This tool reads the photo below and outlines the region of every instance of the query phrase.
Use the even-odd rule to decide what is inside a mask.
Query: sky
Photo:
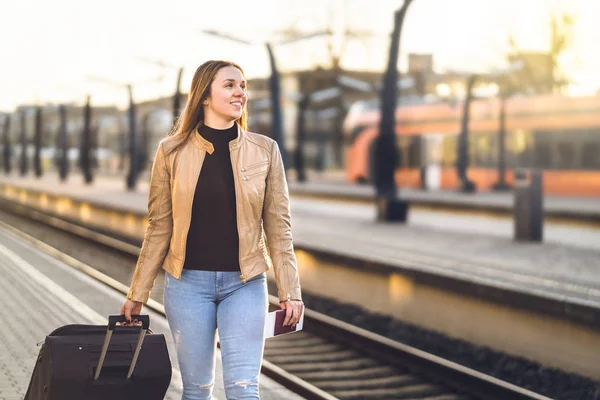
[[[124,84],[133,84],[134,97],[137,101],[173,94],[178,66],[184,67],[182,90],[187,93],[195,68],[207,59],[228,59],[239,63],[245,70],[248,78],[268,76],[270,70],[264,41],[278,42],[273,32],[292,28],[306,34],[333,27],[333,37],[316,37],[294,43],[274,45],[279,69],[283,72],[328,65],[327,43],[330,39],[335,51],[340,51],[344,29],[370,33],[367,39],[348,39],[342,59],[342,67],[350,69],[381,70],[385,67],[394,11],[400,7],[403,0],[254,0],[245,2],[226,0],[217,1],[193,0],[105,0],[101,2],[74,0],[0,0],[0,40],[2,44],[0,68],[0,111],[11,112],[19,105],[65,102],[83,103],[87,94],[91,94],[93,105],[125,105],[128,99]],[[600,34],[597,18],[600,13],[600,2],[596,0],[414,0],[405,19],[402,35],[400,67],[406,66],[406,53],[433,53],[436,71],[456,70],[481,72],[506,66],[506,55],[510,50],[507,38],[512,35],[520,51],[547,51],[550,43],[550,15],[566,10],[576,18],[569,47],[560,62],[564,70],[574,82],[574,93],[595,93],[600,87],[600,54],[597,50]],[[201,31],[210,29],[224,32],[257,44],[246,45],[207,35]],[[167,66],[156,65],[159,60]]]

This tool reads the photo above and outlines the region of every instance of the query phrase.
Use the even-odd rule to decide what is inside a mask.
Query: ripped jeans
[[[215,364],[216,330],[218,329],[221,348],[224,387],[228,400],[259,399],[258,378],[260,373],[264,344],[264,325],[267,308],[267,298],[266,277],[264,273],[242,284],[239,272],[220,272],[183,269],[180,281],[167,273],[164,292],[164,304],[167,317],[176,346],[178,360],[183,382],[183,393],[182,400],[210,400],[215,379]]]

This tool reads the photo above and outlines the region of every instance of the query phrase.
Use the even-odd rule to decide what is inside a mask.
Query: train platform
[[[467,212],[483,212],[505,214],[513,214],[514,196],[512,191],[495,192],[491,191],[468,193],[463,193],[456,191],[443,190],[431,191],[408,188],[400,188],[397,197],[410,201],[413,206],[427,207],[450,210],[461,210]],[[302,182],[291,182],[289,186],[291,194],[334,200],[338,199],[366,202],[373,201],[375,197],[375,188],[370,185],[351,184],[343,181],[339,179],[317,180]],[[553,219],[568,220],[600,224],[600,199],[591,197],[544,195],[544,215]]]
[[[399,268],[446,276],[467,281],[487,284],[555,298],[565,302],[578,302],[600,309],[600,229],[595,227],[549,222],[544,224],[544,239],[543,243],[517,242],[513,240],[512,219],[489,216],[415,209],[410,211],[408,224],[384,224],[375,222],[375,210],[372,205],[337,202],[292,196],[292,210],[293,230],[296,247],[330,253],[375,263],[385,263]],[[56,175],[46,174],[43,179],[0,176],[0,195],[6,196],[9,191],[13,200],[18,201],[29,191],[64,197],[143,218],[147,213],[147,182],[140,181],[136,191],[125,191],[123,178],[97,178],[92,186],[83,185],[81,176],[74,175],[65,183],[60,183]],[[142,238],[143,229],[136,228],[137,237]]]
[[[497,213],[503,215],[512,215],[514,196],[512,191],[497,192],[493,191],[484,191],[472,193],[464,193],[448,190],[429,191],[410,188],[398,188],[398,197],[410,201],[413,206],[446,210],[460,210],[473,213],[480,212]],[[298,183],[295,179],[295,172],[291,170],[289,176],[289,190],[292,195],[307,197],[368,203],[374,200],[375,190],[372,185],[347,183],[343,171],[333,171],[322,173],[307,171],[308,181]],[[600,199],[593,197],[545,195],[543,203],[545,217],[560,220],[567,220],[600,224]],[[26,187],[47,189],[47,184],[43,183],[47,178],[56,182],[55,189],[62,190],[71,183],[74,188],[68,188],[69,192],[78,193],[78,188],[87,193],[92,189],[84,185],[80,175],[75,174],[64,183],[58,181],[56,173],[47,173],[41,181],[29,177],[23,180],[16,174],[8,176],[0,174],[0,184],[17,184]],[[97,178],[113,190],[125,190],[124,178],[115,176],[105,176]],[[128,194],[146,193],[149,177],[147,171],[139,178],[136,190]],[[110,202],[116,206],[123,204],[118,198]]]
[[[0,227],[0,305],[0,386],[0,400],[21,400],[25,394],[39,350],[38,344],[44,340],[45,336],[58,327],[67,324],[107,324],[106,315],[117,314],[124,297],[101,283],[57,260],[21,240],[4,228]],[[172,363],[174,367],[171,385],[165,398],[170,400],[181,399],[180,375],[176,367],[176,357],[171,336],[164,317],[147,308],[143,311],[151,316],[151,327],[154,332],[166,334]],[[261,398],[272,400],[284,399],[303,399],[265,376],[261,376]],[[220,357],[216,357],[218,361],[214,394],[215,399],[224,400],[225,396],[222,381]]]

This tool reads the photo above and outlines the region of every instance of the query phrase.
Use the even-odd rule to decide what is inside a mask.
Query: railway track
[[[414,400],[549,399],[542,396],[416,349],[374,334],[307,309],[305,315],[305,331],[272,339],[266,341],[263,369],[263,373],[308,399],[409,399]],[[2,199],[0,203],[0,217],[4,226],[28,241],[119,291],[125,292],[140,248],[133,243],[129,243]],[[162,306],[162,279],[158,279],[149,306],[164,314]],[[277,307],[277,298],[270,296],[273,307]]]

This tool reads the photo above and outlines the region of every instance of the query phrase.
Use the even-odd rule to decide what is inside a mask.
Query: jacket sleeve
[[[148,205],[148,224],[145,231],[143,243],[138,259],[127,298],[136,301],[146,303],[163,262],[169,248],[173,228],[170,178],[166,165],[163,144],[159,143],[152,168],[150,183]]]
[[[292,242],[291,221],[288,187],[281,155],[277,143],[273,142],[271,150],[271,160],[266,183],[265,198],[263,210],[263,224],[270,256],[272,261],[278,290],[278,296],[281,301],[292,299],[301,301],[301,291],[297,263]]]

